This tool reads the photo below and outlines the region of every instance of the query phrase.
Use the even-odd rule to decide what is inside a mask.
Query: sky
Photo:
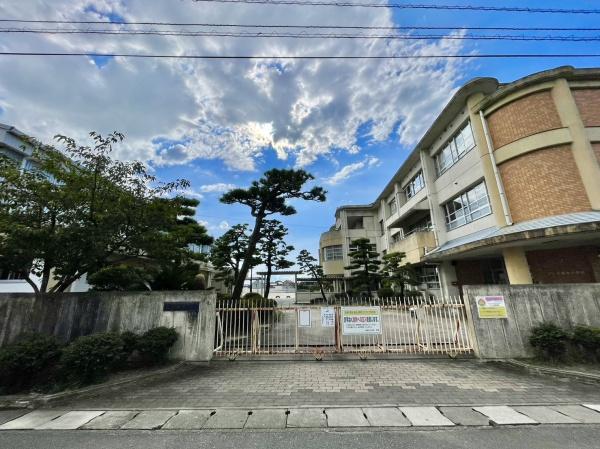
[[[192,187],[185,193],[200,200],[197,217],[216,238],[234,224],[252,222],[246,207],[219,204],[219,196],[230,188],[247,186],[269,168],[303,168],[316,176],[313,184],[323,186],[328,192],[326,203],[294,202],[298,214],[280,219],[289,227],[288,243],[317,255],[319,235],[333,225],[335,209],[343,204],[365,204],[373,201],[456,90],[473,77],[490,76],[506,83],[531,73],[563,65],[582,67],[600,66],[600,59],[560,58],[556,59],[368,60],[285,60],[279,59],[223,60],[141,59],[118,57],[0,56],[0,121],[49,143],[56,133],[70,135],[85,144],[88,131],[123,132],[127,139],[114,153],[120,159],[144,161],[160,180],[189,179]],[[350,55],[536,53],[599,53],[599,42],[523,42],[473,41],[456,39],[464,26],[598,27],[598,14],[578,15],[340,7],[210,3],[187,0],[4,0],[0,5],[0,19],[133,21],[292,25],[447,26],[442,38],[423,40],[374,39],[319,39],[93,35],[0,33],[0,52],[53,52],[242,55]],[[414,3],[489,5],[558,8],[597,8],[598,1],[516,0],[420,0]],[[21,27],[55,28],[60,25],[29,25],[1,22],[0,28]],[[103,25],[84,25],[89,28],[107,28]]]

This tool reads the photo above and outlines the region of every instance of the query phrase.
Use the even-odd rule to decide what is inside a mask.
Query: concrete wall
[[[473,326],[471,335],[474,339],[476,355],[482,358],[508,358],[533,357],[533,351],[527,342],[532,328],[543,322],[551,322],[568,329],[578,325],[587,325],[600,327],[600,284],[590,284],[519,285],[506,286],[494,285],[464,287],[464,297]],[[475,297],[480,296],[499,296],[504,296],[507,309],[508,319],[479,319]]]
[[[102,332],[118,332],[129,331],[140,333],[158,326],[174,327],[179,335],[179,339],[171,350],[170,358],[178,360],[199,361],[211,360],[214,340],[216,294],[213,290],[202,291],[140,292],[97,292],[56,294],[37,297],[33,294],[0,294],[0,347],[13,341],[21,334],[27,332],[36,332],[55,335],[63,342],[68,342],[80,336]],[[163,311],[164,304],[170,302],[188,303],[199,302],[199,312],[187,311]]]

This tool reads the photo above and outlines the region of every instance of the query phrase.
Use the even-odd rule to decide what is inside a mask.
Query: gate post
[[[341,310],[340,306],[336,305],[335,307],[334,305],[335,315],[335,324],[334,328],[335,336],[335,344],[336,352],[340,353],[343,352],[342,342],[341,335],[340,319],[341,317]]]

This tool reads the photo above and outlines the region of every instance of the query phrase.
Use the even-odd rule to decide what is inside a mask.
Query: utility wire
[[[453,30],[457,29],[483,31],[481,30],[500,31],[600,31],[600,27],[519,27],[509,26],[505,27],[499,26],[495,27],[458,25],[454,26],[376,26],[334,25],[283,25],[261,24],[236,24],[214,23],[170,22],[142,21],[116,21],[112,22],[95,20],[80,21],[68,20],[48,20],[0,19],[0,23],[25,23],[48,24],[79,25],[112,25],[116,26],[125,25],[177,26],[212,27],[250,28],[309,29],[335,29],[409,31],[412,30]]]
[[[345,55],[298,55],[294,56],[286,55],[279,56],[275,55],[191,55],[157,54],[115,53],[75,52],[71,53],[55,52],[5,52],[0,52],[0,56],[12,56],[73,57],[77,56],[96,57],[150,58],[161,59],[178,59],[233,60],[271,59],[276,60],[391,60],[430,59],[514,59],[577,58],[600,58],[600,53],[564,53],[560,54],[556,53],[504,54],[456,54],[450,55],[446,54],[434,55]]]
[[[343,7],[380,8],[432,10],[484,11],[491,12],[543,13],[560,14],[600,14],[600,9],[583,9],[549,8],[515,7],[505,6],[463,5],[423,4],[395,3],[366,3],[339,1],[331,2],[316,0],[305,1],[304,0],[192,0],[196,2],[215,3],[241,3],[250,4],[283,5],[320,6]]]
[[[493,35],[477,35],[467,34],[463,35],[429,34],[351,34],[347,33],[283,32],[276,32],[272,31],[266,32],[202,31],[156,30],[121,30],[99,29],[36,29],[14,28],[0,28],[0,33],[49,34],[81,34],[104,35],[123,35],[127,36],[144,35],[190,37],[226,37],[249,38],[262,38],[327,39],[383,39],[416,40],[448,39],[453,40],[498,40],[521,41],[548,41],[585,42],[600,41],[600,36],[549,35],[539,36],[497,34]]]

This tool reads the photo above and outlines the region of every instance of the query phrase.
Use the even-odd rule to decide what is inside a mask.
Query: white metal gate
[[[251,307],[240,307],[237,301],[221,301],[217,303],[217,326],[215,338],[215,355],[232,357],[247,354],[313,354],[317,356],[324,353],[390,353],[423,354],[446,353],[450,354],[471,353],[472,347],[467,330],[467,318],[464,305],[458,297],[441,300],[410,297],[402,301],[397,298],[375,299],[351,299],[338,301],[334,304],[286,305],[274,307],[258,303]],[[350,312],[361,314],[361,309],[379,316],[372,319],[379,322],[379,333],[351,335],[344,322]],[[361,317],[357,320],[367,323],[370,318]]]

